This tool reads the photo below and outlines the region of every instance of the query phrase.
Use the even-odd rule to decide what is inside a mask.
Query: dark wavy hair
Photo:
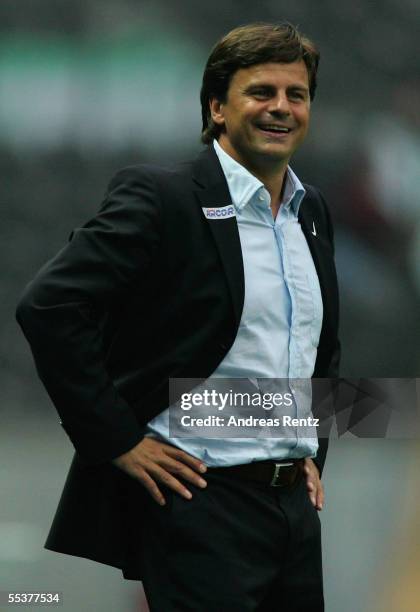
[[[224,128],[213,123],[210,112],[209,103],[214,97],[222,103],[226,101],[228,89],[233,75],[238,69],[269,62],[289,63],[301,60],[305,62],[308,72],[310,100],[314,99],[316,87],[316,76],[320,55],[314,43],[298,31],[296,27],[287,22],[277,24],[257,23],[250,24],[236,28],[223,37],[214,47],[208,60],[204,71],[200,96],[202,112],[202,132],[201,139],[203,143],[208,144],[215,138],[217,139]]]

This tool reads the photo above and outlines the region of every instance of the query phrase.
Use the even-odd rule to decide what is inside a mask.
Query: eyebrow
[[[252,83],[242,90],[246,93],[251,92],[256,89],[265,89],[271,91],[271,92],[276,90],[276,87],[271,84],[262,82],[260,83]],[[286,90],[291,90],[300,91],[304,93],[309,93],[309,88],[301,84],[291,84],[286,87]]]
[[[309,87],[296,84],[295,85],[291,85],[287,87],[287,90],[299,91],[300,92],[309,94]]]

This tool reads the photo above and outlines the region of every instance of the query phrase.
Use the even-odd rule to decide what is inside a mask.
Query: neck
[[[269,193],[271,198],[271,208],[276,207],[276,212],[278,211],[283,193],[287,169],[287,163],[279,167],[278,165],[275,172],[258,172],[258,169],[252,173],[262,182]]]
[[[287,168],[289,159],[282,160],[265,158],[261,164],[256,160],[244,159],[230,144],[222,135],[218,142],[225,152],[238,162],[263,183],[270,195],[271,201],[271,210],[275,219],[279,209],[284,187]]]

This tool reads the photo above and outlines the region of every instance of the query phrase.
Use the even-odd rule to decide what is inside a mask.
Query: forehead
[[[275,86],[280,86],[297,85],[308,88],[309,86],[309,79],[307,67],[303,60],[300,60],[295,62],[287,63],[272,62],[268,63],[254,65],[246,68],[241,68],[236,71],[231,79],[230,88],[234,88],[238,87],[242,88],[254,84],[269,84]]]

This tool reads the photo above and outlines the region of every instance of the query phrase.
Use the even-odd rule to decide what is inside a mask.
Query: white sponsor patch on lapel
[[[221,207],[204,207],[202,208],[204,215],[207,219],[214,220],[218,220],[230,218],[236,216],[235,209],[233,204],[227,206]]]

